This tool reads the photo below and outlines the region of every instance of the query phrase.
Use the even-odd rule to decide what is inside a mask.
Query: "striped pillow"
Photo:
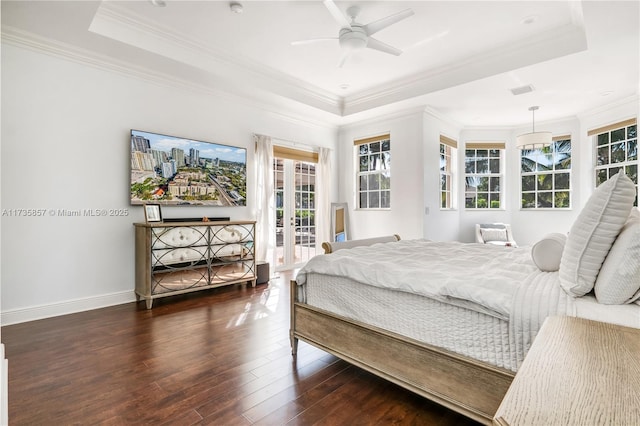
[[[601,267],[612,245],[628,217],[632,208],[636,193],[635,184],[621,171],[602,184],[594,191],[571,228],[562,255],[559,272],[560,283],[563,289],[570,295],[580,297],[591,291]]]

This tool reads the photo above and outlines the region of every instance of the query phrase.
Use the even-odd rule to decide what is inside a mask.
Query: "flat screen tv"
[[[131,130],[131,177],[130,200],[132,205],[139,205],[151,203],[167,206],[246,206],[246,171],[247,150],[244,148],[136,130]]]

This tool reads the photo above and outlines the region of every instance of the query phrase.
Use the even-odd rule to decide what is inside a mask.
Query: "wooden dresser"
[[[145,299],[148,310],[152,307],[153,299],[232,284],[249,282],[255,287],[257,278],[257,272],[255,260],[255,221],[226,221],[221,222],[139,223],[135,223],[135,232],[136,280],[135,291],[137,299]]]
[[[572,317],[548,317],[542,326],[494,417],[494,425],[506,426],[545,425],[579,426],[612,425],[640,425],[640,329],[630,328]]]

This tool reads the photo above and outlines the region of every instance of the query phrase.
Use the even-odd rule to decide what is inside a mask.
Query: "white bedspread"
[[[511,346],[517,357],[516,362],[516,369],[519,367],[544,321],[549,316],[557,315],[570,316],[576,316],[576,310],[575,299],[564,291],[559,284],[559,272],[545,272],[539,271],[535,274],[531,274],[519,287],[514,298],[509,321],[509,333],[511,340]]]
[[[518,288],[530,275],[541,273],[532,262],[529,248],[519,248],[452,242],[434,242],[426,240],[402,240],[397,242],[376,244],[358,247],[312,258],[299,272],[296,279],[299,285],[305,284],[305,274],[312,272],[329,275],[346,277],[359,282],[384,288],[413,293],[509,320],[514,297]]]
[[[530,247],[517,248],[450,242],[432,242],[425,240],[403,240],[396,242],[357,247],[313,258],[297,273],[298,301],[306,303],[306,291],[324,309],[334,312],[334,305],[339,307],[338,314],[396,332],[438,346],[502,367],[516,371],[529,349],[545,318],[554,315],[576,316],[633,327],[640,328],[640,302],[628,305],[602,305],[591,295],[575,299],[564,291],[559,284],[558,272],[541,272],[531,261]],[[339,286],[328,287],[333,294],[320,297],[327,289],[321,284],[335,280],[319,280],[316,274],[340,277],[373,287],[377,292],[358,289],[359,294],[335,289],[348,287],[344,279]],[[410,298],[404,298],[400,309],[382,297],[387,290],[428,297],[436,302],[422,303]],[[463,325],[475,316],[487,329]],[[419,313],[407,320],[398,309],[404,310],[408,307]],[[379,294],[371,305],[357,305],[370,299],[367,294]],[[313,274],[312,286],[317,288],[306,288],[307,274]],[[390,321],[390,317],[399,317],[399,322]],[[465,308],[470,314],[462,312],[459,307]],[[413,330],[413,323],[419,328]]]

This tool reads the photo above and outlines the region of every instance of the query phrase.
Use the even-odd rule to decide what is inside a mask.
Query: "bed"
[[[331,253],[314,257],[301,270],[291,284],[291,351],[296,355],[298,340],[302,340],[482,423],[490,424],[493,416],[545,318],[554,315],[575,316],[640,328],[640,214],[632,206],[636,188],[627,178],[616,175],[596,190],[567,235],[551,234],[530,247],[508,247],[422,240],[352,241],[347,248],[329,244]]]

